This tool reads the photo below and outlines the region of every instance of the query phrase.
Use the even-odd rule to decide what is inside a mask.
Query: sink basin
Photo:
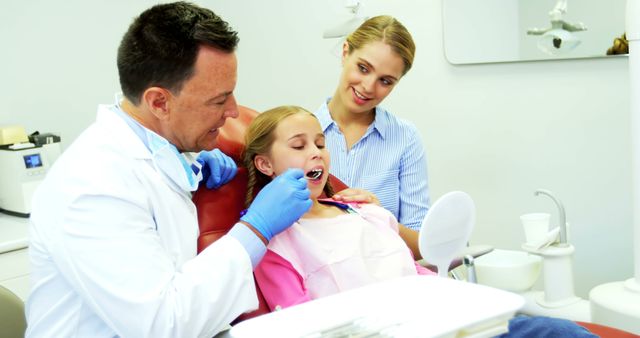
[[[514,292],[522,292],[530,289],[536,281],[540,273],[542,261],[541,257],[522,251],[496,249],[491,252],[475,259],[475,264],[477,279],[477,283],[497,288]]]

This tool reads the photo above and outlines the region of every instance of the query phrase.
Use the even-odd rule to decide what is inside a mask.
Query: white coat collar
[[[119,108],[115,105],[99,105],[97,115],[96,121],[99,125],[103,125],[108,131],[111,131],[115,141],[122,145],[121,149],[133,158],[147,159],[151,159],[152,155],[149,149],[145,146],[144,142],[140,138],[122,118],[117,111]]]

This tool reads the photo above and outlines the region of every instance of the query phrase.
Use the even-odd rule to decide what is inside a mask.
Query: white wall
[[[532,196],[536,188],[551,189],[564,203],[571,228],[571,242],[577,247],[574,261],[578,294],[584,298],[592,287],[603,282],[621,280],[632,276],[631,189],[627,58],[574,60],[455,66],[444,59],[440,0],[366,0],[368,14],[388,13],[396,16],[412,31],[418,47],[415,64],[385,103],[399,116],[413,121],[421,131],[428,152],[431,188],[434,199],[451,190],[464,190],[472,195],[478,207],[478,221],[473,237],[473,243],[488,243],[500,248],[518,249],[524,237],[518,218],[521,213],[538,211],[556,212],[551,199]],[[111,103],[118,84],[115,60],[117,44],[132,18],[154,1],[147,1],[27,1],[11,0],[0,3],[0,40],[3,44],[0,60],[2,79],[0,86],[0,124],[19,123],[32,130],[61,132],[66,145],[73,140],[94,118],[96,103]],[[325,97],[332,94],[339,72],[339,60],[330,52],[336,41],[321,39],[322,30],[344,18],[341,0],[245,0],[197,1],[214,9],[232,24],[240,33],[238,98],[241,103],[260,110],[283,104],[297,104],[315,110]]]

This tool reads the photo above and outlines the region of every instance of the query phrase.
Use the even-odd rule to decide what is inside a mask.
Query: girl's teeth
[[[318,169],[315,169],[308,172],[306,176],[312,179],[318,179],[322,174],[322,170]]]

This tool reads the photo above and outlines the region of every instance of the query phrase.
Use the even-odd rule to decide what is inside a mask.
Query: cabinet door
[[[24,249],[7,252],[0,254],[0,285],[4,286],[20,297],[21,299],[26,300],[29,290],[29,278],[30,268],[27,248]]]
[[[18,277],[2,281],[0,281],[0,284],[11,291],[15,294],[25,302],[26,302],[30,290],[29,279],[30,275],[26,275]]]

